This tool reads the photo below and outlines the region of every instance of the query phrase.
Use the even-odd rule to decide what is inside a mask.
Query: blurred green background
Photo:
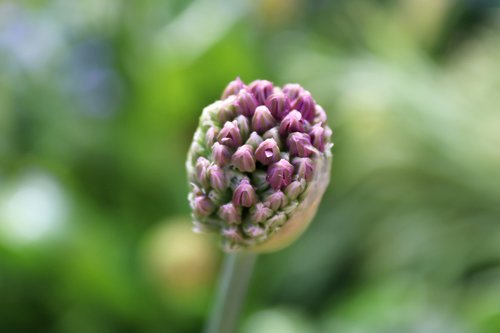
[[[407,0],[397,1],[329,0],[169,0],[72,0],[36,1],[0,1],[0,332],[200,332],[212,300],[221,255],[214,238],[191,234],[184,161],[201,109],[219,97],[227,82],[239,75],[246,82],[261,78],[277,83],[300,82],[328,112],[335,142],[332,181],[316,219],[305,235],[288,249],[260,257],[241,324],[241,333],[390,333],[500,333],[500,7],[497,1]]]

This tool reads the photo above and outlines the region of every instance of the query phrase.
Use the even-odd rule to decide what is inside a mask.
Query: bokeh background
[[[221,255],[214,238],[191,234],[184,160],[201,109],[219,97],[227,82],[239,75],[243,80],[268,79],[279,85],[299,81],[328,112],[335,142],[332,181],[314,223],[300,240],[281,252],[259,258],[241,325],[241,333],[393,333],[500,333],[500,5],[494,0],[404,0],[400,1],[326,0],[84,0],[0,1],[0,332],[162,332],[181,333],[200,332],[212,300]]]

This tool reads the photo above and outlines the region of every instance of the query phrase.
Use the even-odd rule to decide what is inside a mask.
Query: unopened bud
[[[242,207],[250,207],[254,205],[257,201],[257,196],[255,191],[248,179],[243,179],[234,191],[232,201],[235,206]]]
[[[269,166],[267,174],[267,179],[274,190],[278,190],[290,184],[293,171],[293,166],[287,161],[281,158],[281,160]]]
[[[241,172],[253,172],[256,166],[255,163],[255,159],[253,155],[253,147],[249,145],[244,145],[239,147],[233,155],[231,161],[234,166]]]
[[[279,134],[284,137],[286,137],[288,133],[295,132],[302,132],[304,131],[304,127],[301,113],[295,110],[292,110],[282,121],[280,124],[279,129]]]

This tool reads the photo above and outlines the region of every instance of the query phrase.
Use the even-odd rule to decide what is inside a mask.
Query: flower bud
[[[263,222],[272,216],[274,212],[270,208],[266,207],[263,203],[258,203],[250,209],[250,220],[258,223]]]
[[[240,90],[245,88],[245,86],[244,84],[238,76],[235,80],[230,82],[225,89],[221,97],[221,99],[224,99],[231,95],[237,95]]]
[[[207,159],[203,157],[199,157],[196,162],[196,172],[198,183],[205,187],[208,186],[209,179],[209,175],[208,170],[210,163]]]
[[[279,148],[274,139],[267,139],[261,143],[256,150],[255,155],[256,160],[264,165],[268,165],[272,163],[276,162],[280,160],[280,152]]]
[[[310,131],[310,138],[313,145],[315,147],[320,151],[323,152],[325,148],[324,140],[325,136],[325,131],[323,127],[318,124],[312,127]]]
[[[259,226],[258,224],[250,222],[248,222],[243,225],[243,233],[252,238],[258,238],[264,235],[265,233],[265,229]]]
[[[289,149],[290,156],[308,157],[312,154],[310,138],[308,134],[298,132],[294,132],[289,135],[287,139],[287,145]]]
[[[233,155],[231,161],[234,166],[241,172],[253,172],[256,166],[255,163],[255,159],[253,155],[253,147],[249,145],[244,145],[239,147]]]
[[[268,108],[266,106],[262,105],[257,107],[254,114],[252,118],[252,126],[255,131],[259,133],[263,133],[265,132],[274,126],[276,122]]]
[[[256,170],[252,175],[252,183],[257,191],[262,192],[268,189],[269,187],[269,183],[267,180],[267,173],[264,171],[260,170]]]
[[[327,120],[327,116],[324,110],[320,105],[316,105],[315,112],[316,110],[314,122],[319,124],[322,125],[326,125]]]
[[[218,133],[218,129],[212,126],[212,127],[209,128],[206,133],[205,138],[207,146],[210,147],[216,142],[216,140]]]
[[[220,206],[220,207],[218,211],[218,216],[226,222],[230,224],[237,224],[241,223],[241,208],[237,207],[235,207],[232,202]]]
[[[236,123],[232,122],[226,122],[220,132],[218,136],[218,141],[222,144],[227,146],[231,148],[235,148],[239,147],[242,143],[242,139],[239,128],[238,127]]]
[[[315,103],[311,95],[307,92],[302,92],[295,101],[292,106],[292,109],[298,110],[302,115],[303,119],[307,120],[308,122],[312,122],[314,118],[315,114]]]
[[[282,90],[284,94],[286,94],[291,101],[293,101],[298,98],[299,95],[305,91],[299,84],[286,84],[283,88]]]
[[[305,181],[303,180],[297,180],[292,182],[286,187],[284,192],[289,199],[292,200],[296,199],[305,189]]]
[[[279,212],[263,223],[270,229],[275,229],[279,228],[283,226],[287,219],[287,217],[285,213],[283,212]]]
[[[247,178],[245,178],[239,184],[234,191],[232,201],[235,206],[242,207],[250,207],[254,205],[257,201],[257,197],[256,193],[254,189]]]
[[[292,164],[294,167],[295,172],[299,177],[300,178],[304,179],[307,181],[311,181],[314,171],[314,165],[311,159],[310,158],[302,157],[296,157],[292,160]]]
[[[242,115],[238,116],[237,116],[233,122],[238,128],[243,141],[247,140],[250,132],[250,122],[248,118]]]
[[[231,158],[231,153],[230,148],[218,142],[215,142],[212,147],[212,158],[213,160],[218,166],[223,167],[227,164],[228,164]]]
[[[215,206],[209,198],[205,196],[198,196],[194,198],[193,209],[193,211],[196,216],[205,217],[209,215],[214,211],[216,207]]]
[[[288,201],[288,199],[285,194],[281,191],[278,190],[268,195],[264,201],[264,205],[275,211],[287,205]]]
[[[245,143],[251,146],[255,149],[263,142],[263,138],[256,133],[257,132],[252,132],[249,137],[249,139]]]
[[[210,183],[211,187],[218,191],[222,191],[226,189],[228,187],[228,183],[226,177],[226,176],[222,168],[217,165],[211,165],[209,169],[210,179]]]
[[[279,127],[273,127],[267,131],[262,135],[263,139],[273,139],[280,149],[284,146],[283,145],[279,132]]]
[[[268,97],[272,94],[274,89],[273,85],[270,81],[264,80],[256,80],[251,83],[248,88],[254,95],[259,105],[263,105]]]
[[[243,238],[240,232],[236,226],[231,226],[227,228],[224,228],[222,231],[222,235],[226,238],[232,241],[236,241],[237,242],[242,240]]]
[[[221,107],[219,113],[218,113],[216,118],[219,124],[223,124],[228,121],[232,121],[235,117],[237,114],[235,106],[228,103],[225,104],[225,105]]]
[[[249,92],[245,90],[241,90],[238,94],[237,96],[236,103],[236,110],[238,113],[247,117],[252,117],[255,111],[255,109],[258,105],[256,100],[254,96]]]
[[[291,109],[290,103],[288,97],[282,92],[276,92],[268,97],[265,104],[268,108],[273,116],[276,120],[280,121],[288,114]]]
[[[295,110],[292,110],[281,122],[279,128],[279,134],[284,137],[289,133],[294,132],[302,132],[304,131],[304,127],[301,113]]]
[[[293,166],[287,161],[281,158],[281,160],[271,165],[268,169],[267,175],[267,179],[271,186],[274,190],[278,190],[290,184],[293,171]]]

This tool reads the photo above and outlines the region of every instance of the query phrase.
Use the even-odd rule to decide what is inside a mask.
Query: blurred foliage
[[[283,252],[263,256],[258,263],[241,332],[361,332],[496,333],[500,331],[500,98],[500,8],[496,1],[408,0],[394,1],[326,0],[203,0],[187,1],[98,0],[6,1],[0,2],[0,332],[199,332],[210,305],[220,254],[211,239],[190,233],[184,160],[201,108],[218,98],[225,84],[238,75],[248,81],[262,77],[278,83],[301,82],[328,111],[335,141],[332,183],[314,223],[301,239]]]

